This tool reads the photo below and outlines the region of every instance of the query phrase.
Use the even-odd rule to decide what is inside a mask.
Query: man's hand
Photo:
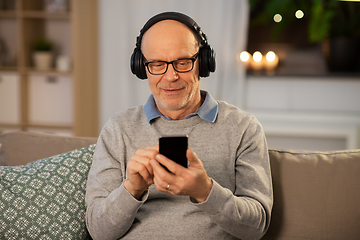
[[[205,201],[210,193],[212,186],[212,180],[208,176],[201,161],[194,152],[190,149],[188,149],[186,154],[189,162],[188,168],[185,168],[164,156],[160,154],[156,154],[155,158],[150,161],[153,170],[154,176],[154,181],[156,188],[160,191],[167,192],[176,195],[185,195],[194,198],[197,202],[201,202]],[[160,163],[167,167],[171,173],[165,170],[159,163]]]
[[[141,199],[140,198],[150,185],[154,183],[153,180],[153,175],[154,175],[152,166],[150,162],[159,152],[159,145],[151,147],[148,147],[144,149],[138,149],[135,154],[130,160],[127,165],[128,177],[124,182],[124,186],[127,191],[133,196],[137,199]]]

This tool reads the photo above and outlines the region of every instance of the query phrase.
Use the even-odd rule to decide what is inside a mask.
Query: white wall
[[[217,54],[217,68],[215,73],[211,74],[209,78],[202,79],[202,88],[209,90],[215,98],[227,101],[241,107],[244,100],[243,95],[244,69],[237,62],[237,56],[246,46],[249,13],[247,0],[159,0],[108,0],[99,2],[100,34],[100,111],[100,129],[115,111],[121,111],[133,106],[144,104],[150,93],[146,80],[142,81],[136,78],[130,71],[130,57],[135,46],[135,40],[145,22],[155,14],[165,11],[180,11],[192,17],[199,25],[207,36],[210,44],[215,50]]]
[[[360,148],[360,79],[355,77],[336,77],[332,76],[320,77],[301,76],[303,77],[277,76],[270,77],[262,76],[249,76],[245,82],[246,99],[245,104],[247,110],[255,115],[263,125],[270,148],[275,148],[301,150],[336,150]]]

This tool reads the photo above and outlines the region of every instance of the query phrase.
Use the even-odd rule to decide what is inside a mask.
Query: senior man
[[[86,224],[93,239],[260,239],[269,227],[273,200],[268,151],[264,133],[260,124],[253,116],[223,101],[215,101],[209,93],[200,89],[200,78],[206,77],[215,70],[215,53],[209,44],[206,36],[194,20],[184,14],[173,12],[165,12],[152,17],[140,31],[131,60],[131,71],[141,79],[147,79],[152,94],[145,104],[113,115],[105,125],[99,137],[88,179],[86,195]],[[182,166],[159,153],[159,136],[178,136],[187,135],[189,147],[186,152],[188,166]]]

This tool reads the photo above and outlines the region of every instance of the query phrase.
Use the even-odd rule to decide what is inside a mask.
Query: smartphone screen
[[[188,146],[188,137],[186,136],[174,136],[170,137],[163,137],[159,138],[159,153],[163,155],[184,167],[187,168],[188,164],[187,158],[186,157],[186,153]]]

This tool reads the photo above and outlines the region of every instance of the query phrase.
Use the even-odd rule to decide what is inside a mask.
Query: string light
[[[240,60],[243,62],[247,62],[250,58],[250,54],[246,51],[244,51],[240,53]]]
[[[273,20],[277,23],[278,23],[282,21],[282,16],[279,14],[275,14],[273,18]]]
[[[257,52],[254,52],[253,56],[253,60],[256,62],[260,62],[262,59],[262,55],[259,51],[255,51]]]
[[[276,56],[274,52],[273,51],[269,51],[266,55],[267,62],[268,61],[270,62],[274,61]]]
[[[304,17],[304,12],[301,10],[297,10],[295,14],[295,17],[298,19],[300,19]]]

